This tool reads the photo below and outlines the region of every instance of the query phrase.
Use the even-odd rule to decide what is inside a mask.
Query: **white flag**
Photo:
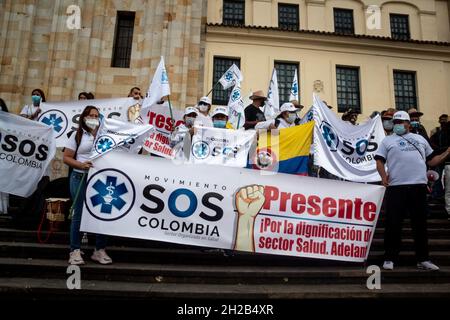
[[[164,97],[170,95],[170,88],[169,81],[164,62],[164,57],[162,56],[159,64],[154,75],[146,96],[143,101],[142,109],[145,109],[150,107],[160,100]]]
[[[279,94],[278,90],[277,73],[275,68],[274,67],[273,71],[269,86],[267,100],[264,107],[264,113],[267,121],[268,120],[273,119],[278,115],[279,111]]]
[[[385,136],[380,116],[370,119],[365,122],[355,126],[338,118],[335,113],[328,108],[315,93],[313,97],[314,105],[314,119],[315,123],[314,134],[314,163],[324,168],[331,173],[346,180],[357,182],[375,182],[381,180],[376,168],[376,162],[374,158],[378,148]]]
[[[13,114],[0,111],[0,192],[3,192],[24,197],[30,196],[35,190],[55,154],[56,149],[55,144],[55,136],[53,132],[53,128],[45,124],[35,121],[29,120]]]
[[[223,89],[227,89],[239,82],[239,83],[243,81],[243,77],[241,72],[238,67],[234,64],[223,74],[223,75],[219,80],[223,87]]]
[[[117,148],[133,153],[138,153],[140,149],[143,145],[145,140],[148,136],[148,132],[153,129],[153,125],[140,125],[113,119],[104,119],[100,126],[89,158],[94,159],[108,152]]]
[[[290,93],[290,96],[289,101],[291,101],[295,100],[299,102],[299,91],[297,73],[297,69],[295,69],[295,71],[294,76]]]
[[[228,122],[232,125],[234,129],[239,129],[244,126],[245,121],[244,104],[242,99],[240,82],[237,82],[234,87],[230,95],[230,98],[228,104],[228,108],[229,118]]]

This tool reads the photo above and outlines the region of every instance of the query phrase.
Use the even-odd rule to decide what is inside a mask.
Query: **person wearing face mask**
[[[385,133],[387,136],[392,134],[394,125],[393,122],[393,116],[395,112],[395,109],[391,108],[389,108],[381,115],[383,126]]]
[[[75,134],[70,137],[65,147],[63,159],[65,164],[73,168],[70,178],[70,192],[72,197],[74,209],[71,224],[70,235],[70,251],[69,264],[74,265],[85,264],[80,251],[81,246],[80,227],[82,211],[86,190],[86,174],[93,165],[90,160],[90,155],[100,123],[99,118],[100,114],[98,109],[93,106],[87,106],[80,115],[79,126]],[[106,245],[106,236],[102,235],[96,235],[96,248],[91,259],[101,264],[111,264],[112,260],[106,253],[105,249]]]
[[[216,107],[212,115],[212,119],[214,128],[228,129],[229,128],[228,124],[228,120],[229,116],[228,113],[227,108],[223,107]]]
[[[394,126],[392,135],[384,137],[376,153],[375,158],[378,172],[381,177],[383,185],[387,187],[385,195],[386,210],[385,223],[385,237],[384,241],[385,251],[385,261],[382,267],[387,270],[393,270],[394,264],[398,257],[401,243],[402,222],[405,215],[409,213],[413,230],[417,265],[418,269],[433,270],[439,270],[439,268],[429,260],[426,220],[427,205],[426,201],[427,187],[427,165],[436,166],[448,159],[450,148],[440,155],[435,155],[430,145],[422,136],[410,132],[410,116],[404,111],[399,111],[394,114],[393,119]]]
[[[211,109],[212,103],[210,98],[206,96],[203,96],[199,101],[196,106],[199,112],[195,122],[195,126],[212,127],[213,127],[213,123],[211,118],[209,115],[209,113]]]
[[[416,108],[410,108],[408,111],[411,120],[410,125],[410,132],[413,133],[421,135],[422,137],[426,139],[429,144],[430,140],[426,130],[422,124],[420,123],[420,119],[423,115],[423,113],[418,111]]]
[[[264,113],[261,109],[264,107],[265,102],[267,99],[264,94],[262,90],[258,90],[253,93],[250,97],[251,100],[253,100],[253,103],[246,107],[244,113],[245,111],[245,121],[244,126],[245,130],[254,129],[258,122],[266,121]]]
[[[41,102],[46,102],[45,96],[44,92],[40,89],[35,89],[32,91],[32,95],[31,97],[32,103],[31,105],[27,105],[23,107],[20,113],[21,116],[31,120],[37,120],[41,111],[40,107],[39,107]]]
[[[444,199],[446,203],[446,210],[450,216],[450,159],[446,163],[439,166],[433,169],[439,174],[439,178],[433,186],[432,197],[435,200],[439,202]],[[439,118],[440,127],[436,128],[430,138],[431,145],[433,149],[440,153],[445,151],[450,145],[450,122],[448,122],[448,114],[442,114]],[[444,184],[441,183],[443,174],[447,180]]]
[[[254,129],[265,129],[267,130],[288,128],[296,125],[295,121],[298,118],[297,113],[298,109],[294,105],[293,103],[288,102],[283,104],[280,108],[280,114],[274,119],[257,123]]]
[[[183,116],[184,123],[176,127],[175,130],[171,133],[170,140],[170,146],[173,150],[173,153],[177,159],[188,158],[190,149],[192,135],[194,134],[194,125],[197,118],[199,114],[198,110],[194,107],[188,107],[185,109],[184,118]]]

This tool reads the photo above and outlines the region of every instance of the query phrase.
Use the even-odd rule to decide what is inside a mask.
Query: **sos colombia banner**
[[[94,162],[94,167],[90,170],[81,225],[81,231],[217,248],[303,257],[361,262],[367,258],[379,214],[385,188],[381,186],[358,184],[282,174],[267,176],[260,175],[258,171],[246,169],[213,166],[175,165],[164,159],[131,155],[123,152],[110,152]]]

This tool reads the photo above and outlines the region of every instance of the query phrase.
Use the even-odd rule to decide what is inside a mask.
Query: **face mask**
[[[39,105],[41,101],[41,97],[37,95],[32,95],[32,101],[33,105],[37,106],[38,105]]]
[[[207,112],[209,108],[209,105],[201,104],[198,106],[200,111],[203,112]]]
[[[392,131],[393,127],[394,127],[393,122],[392,120],[383,120],[383,125],[384,129],[388,131]]]
[[[420,122],[416,121],[411,121],[411,123],[410,123],[413,128],[419,128],[420,124]]]
[[[87,127],[92,130],[96,129],[99,125],[100,123],[98,119],[86,118],[85,117],[84,121]]]
[[[289,115],[287,119],[285,120],[289,123],[292,124],[295,120],[297,117],[296,113],[289,113]]]
[[[186,126],[193,126],[196,118],[192,117],[186,117],[186,118],[185,122]]]
[[[394,133],[398,135],[404,135],[406,133],[406,129],[403,124],[395,124],[393,128]]]
[[[217,128],[225,128],[226,126],[226,121],[224,120],[214,120],[213,123],[214,127]]]

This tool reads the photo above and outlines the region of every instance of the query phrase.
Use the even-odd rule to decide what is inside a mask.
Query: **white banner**
[[[30,196],[35,190],[40,180],[43,176],[50,162],[56,153],[55,141],[52,128],[35,121],[32,121],[16,115],[0,111],[0,192],[8,193],[24,197]]]
[[[118,98],[114,99],[83,100],[75,101],[41,103],[40,107],[42,111],[38,119],[38,121],[50,126],[53,128],[56,139],[56,147],[65,147],[70,136],[77,131],[80,116],[85,107],[91,105],[97,107],[104,118],[114,118],[127,121],[127,117],[128,109],[136,104],[136,100],[132,98]]]
[[[144,144],[144,140],[148,137],[148,132],[154,128],[150,125],[139,125],[114,119],[106,119],[101,122],[91,153],[90,158],[94,159],[116,148],[119,148],[126,151],[137,154]]]
[[[232,125],[234,129],[239,129],[243,127],[245,122],[245,118],[244,105],[242,98],[241,89],[241,83],[237,81],[230,95],[230,98],[228,104],[228,108],[229,118],[228,122]]]
[[[141,112],[143,123],[152,125],[154,129],[150,135],[145,141],[143,147],[145,150],[153,154],[169,159],[173,159],[174,157],[170,143],[170,136],[173,130],[172,125],[172,119],[170,113],[169,106],[167,102],[163,104],[156,104],[147,109],[147,113],[143,114]],[[175,127],[183,123],[183,112],[177,109],[173,109],[172,111],[174,119],[173,120]]]
[[[212,164],[244,168],[247,164],[248,154],[256,135],[256,131],[241,131],[213,128],[196,127],[196,133],[192,138],[191,154],[189,162],[193,164]]]
[[[94,166],[89,172],[86,195],[80,230],[88,232],[217,248],[222,248],[253,252],[336,260],[362,262],[367,258],[382,202],[385,188],[381,186],[359,184],[283,174],[263,176],[254,170],[214,166],[176,165],[164,159],[143,157],[120,152],[112,152],[93,162]]]
[[[274,119],[279,113],[279,95],[276,69],[274,68],[273,70],[272,77],[270,81],[268,91],[267,100],[264,107],[264,112],[266,119],[267,120]]]
[[[376,162],[374,157],[379,146],[385,135],[380,117],[378,116],[365,122],[355,126],[338,118],[320,99],[315,93],[313,97],[314,105],[314,118],[315,122],[314,137],[314,164],[322,167],[332,174],[347,180],[357,182],[373,182],[380,181],[381,179],[376,169]]]
[[[147,92],[146,96],[143,101],[142,109],[147,109],[159,101],[164,97],[170,95],[170,86],[168,77],[167,72],[165,67],[164,58],[162,55],[161,59],[156,70],[151,83]],[[146,112],[146,110],[143,111]]]

